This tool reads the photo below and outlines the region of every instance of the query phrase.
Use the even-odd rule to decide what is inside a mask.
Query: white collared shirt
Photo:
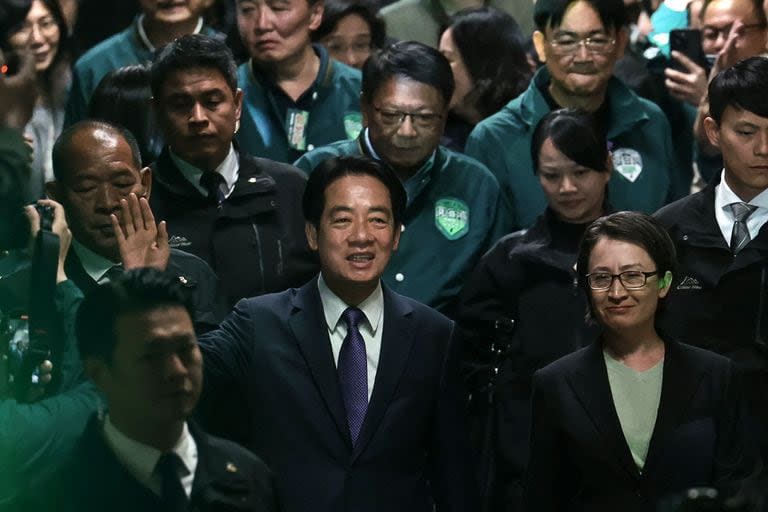
[[[137,29],[139,37],[145,46],[150,52],[154,52],[156,49],[149,39],[144,28],[143,23],[145,16],[144,14],[141,14],[137,21]],[[200,17],[196,26],[192,34],[199,34],[203,27],[204,23],[203,17]]]
[[[725,171],[721,171],[721,179],[715,190],[715,215],[722,234],[725,240],[726,245],[730,246],[733,227],[735,220],[730,210],[729,205],[737,202],[745,202],[735,194],[726,181]],[[752,239],[756,237],[762,227],[768,220],[768,188],[746,203],[758,207],[747,220],[747,228]]]
[[[239,157],[231,143],[229,152],[225,158],[214,171],[218,173],[223,177],[225,181],[221,186],[221,190],[224,194],[224,198],[228,198],[234,190],[239,174]],[[208,193],[206,189],[199,184],[204,171],[183,160],[179,156],[174,153],[171,147],[169,153],[173,162],[182,174],[202,195],[207,196]]]
[[[106,442],[113,452],[118,460],[134,478],[157,495],[161,497],[162,487],[161,476],[155,473],[156,464],[163,453],[155,448],[134,440],[128,437],[115,427],[107,414],[103,426],[103,430]],[[198,461],[197,447],[194,439],[191,435],[185,422],[181,436],[172,451],[179,456],[183,464],[181,471],[181,482],[188,497],[190,497]]]
[[[85,271],[96,283],[101,284],[108,281],[106,274],[113,266],[122,264],[120,263],[115,263],[108,259],[92,251],[74,239],[72,241],[72,248],[77,255]]]
[[[356,307],[364,313],[366,320],[359,325],[359,329],[365,343],[366,349],[368,390],[368,400],[370,401],[373,389],[380,356],[383,328],[383,292],[380,283],[373,293]],[[338,297],[326,284],[321,273],[318,279],[318,286],[334,359],[334,363],[338,366],[338,362],[340,350],[347,333],[347,324],[342,318],[343,312],[350,306]]]

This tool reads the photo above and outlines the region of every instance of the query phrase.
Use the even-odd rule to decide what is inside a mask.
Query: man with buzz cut
[[[702,191],[673,203],[657,212],[656,217],[666,226],[676,246],[679,266],[659,323],[664,332],[687,343],[707,348],[732,358],[741,374],[756,435],[761,444],[763,460],[768,462],[768,228],[764,227],[768,219],[768,101],[764,87],[768,80],[768,59],[753,56],[718,74],[709,85],[709,115],[703,122],[709,141],[722,152],[724,168]]]
[[[495,114],[480,122],[469,135],[465,153],[485,164],[499,181],[502,196],[512,213],[515,228],[528,228],[545,209],[546,201],[531,161],[530,146],[534,127],[548,112],[561,108],[577,108],[593,113],[607,135],[614,168],[609,185],[610,202],[616,210],[638,210],[651,214],[672,198],[684,196],[689,191],[675,162],[670,127],[664,114],[655,104],[639,97],[613,75],[615,64],[623,55],[629,37],[624,2],[620,0],[538,0],[534,6],[534,18],[537,29],[533,35],[535,49],[544,66],[535,74],[527,90]]]

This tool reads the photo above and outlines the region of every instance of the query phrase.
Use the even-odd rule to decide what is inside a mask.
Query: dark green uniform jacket
[[[670,176],[679,174],[671,140],[670,127],[662,111],[654,104],[637,96],[615,77],[608,84],[607,98],[608,106],[607,131],[613,156],[614,172],[609,185],[609,200],[617,210],[639,210],[650,214],[665,204],[672,195]],[[485,164],[498,179],[504,199],[512,211],[515,228],[528,228],[546,207],[546,200],[537,177],[534,173],[530,152],[532,134],[537,124],[551,109],[539,87],[548,87],[549,75],[546,67],[538,71],[527,90],[497,113],[479,123],[471,133],[467,142],[465,152]]]
[[[68,126],[86,118],[91,95],[103,77],[111,71],[121,67],[140,64],[147,64],[152,61],[153,54],[151,49],[147,48],[140,38],[137,26],[139,17],[135,22],[121,32],[109,38],[92,48],[78,59],[74,67],[71,89],[66,110],[64,125]],[[204,26],[200,33],[210,36],[221,36],[217,31]]]
[[[470,158],[439,146],[434,154],[415,175],[404,184],[408,193],[408,202],[399,247],[392,257],[382,278],[387,285],[396,292],[419,301],[448,314],[465,279],[488,248],[501,236],[508,225],[503,213],[497,181],[484,166]],[[309,173],[327,158],[344,155],[369,155],[362,136],[356,141],[343,141],[315,150],[298,160],[295,165]]]
[[[240,149],[254,156],[290,164],[309,150],[341,140],[356,138],[361,130],[360,100],[361,76],[359,71],[329,58],[326,49],[316,45],[314,49],[320,58],[320,67],[316,81],[295,103],[278,87],[250,60],[238,67],[238,83],[244,94],[240,129],[237,136]]]

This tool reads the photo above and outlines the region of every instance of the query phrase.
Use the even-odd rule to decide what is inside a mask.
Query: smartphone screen
[[[707,61],[702,48],[701,41],[701,31],[697,29],[675,29],[670,32],[670,49],[682,53],[697,64],[706,70],[707,68]],[[682,71],[686,71],[685,67],[673,58],[670,65],[675,69]]]

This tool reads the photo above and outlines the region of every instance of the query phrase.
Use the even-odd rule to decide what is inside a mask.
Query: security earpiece
[[[666,271],[664,275],[660,280],[659,278],[659,289],[663,289],[669,286],[670,286],[673,277],[671,272],[670,271]]]

